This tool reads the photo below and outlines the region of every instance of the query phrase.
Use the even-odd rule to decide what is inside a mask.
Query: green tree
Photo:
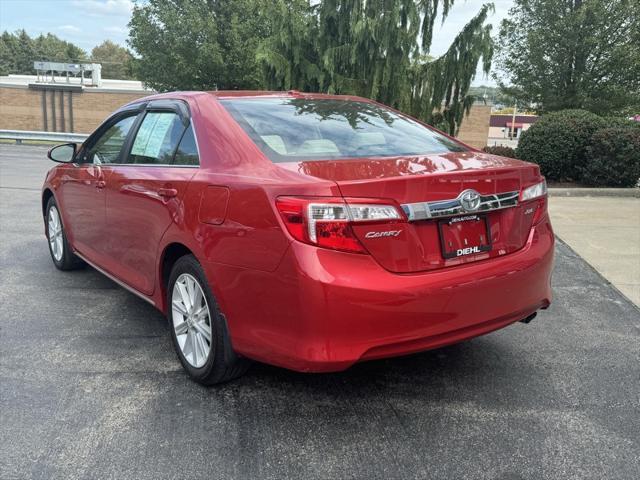
[[[320,60],[316,43],[318,35],[318,27],[317,6],[311,5],[308,0],[275,0],[270,11],[268,23],[272,26],[272,34],[261,41],[257,50],[256,59],[262,68],[263,87],[272,90],[286,90],[295,89],[303,91],[324,91],[324,73],[320,66]]]
[[[452,44],[444,55],[432,61],[414,63],[410,78],[409,94],[401,105],[401,109],[453,135],[457,134],[464,115],[468,113],[476,98],[468,93],[478,65],[481,61],[483,70],[488,75],[493,55],[493,42],[491,38],[491,25],[485,24],[489,13],[493,8],[493,4],[484,4],[476,15],[455,38]]]
[[[36,52],[34,46],[34,42],[25,30],[20,30],[11,36],[14,38],[8,44],[11,49],[11,54],[13,58],[12,71],[9,73],[22,74],[29,74],[34,72],[33,65],[33,61],[42,59],[36,57]]]
[[[132,64],[133,58],[131,54],[127,49],[120,46],[109,40],[105,41],[91,50],[91,61],[102,64],[101,74],[103,78],[114,79],[129,79],[133,78],[132,73]]]
[[[541,112],[580,107],[596,113],[604,113],[637,109],[640,105],[640,2],[636,0],[515,0],[515,4],[501,25],[498,62],[500,72],[497,78],[503,86],[510,85],[507,91],[525,104],[533,104]]]
[[[464,114],[474,100],[466,94],[481,59],[486,72],[489,68],[493,52],[490,34],[491,27],[485,23],[491,4],[483,5],[478,14],[456,38],[446,54],[436,60],[428,56],[435,20],[440,17],[444,20],[454,0],[324,0],[320,2],[277,0],[271,12],[274,35],[262,42],[258,57],[264,68],[266,85],[270,88],[281,89],[317,90],[330,93],[353,94],[371,98],[401,109],[431,123],[436,123],[452,133],[456,131]]]
[[[78,62],[87,60],[87,56],[84,50],[69,42],[65,41],[50,33],[45,35],[41,35],[32,40],[32,46],[35,56],[32,60],[43,60],[61,62]],[[32,63],[29,68],[33,70]]]
[[[271,6],[271,0],[210,0],[219,29],[217,39],[221,49],[224,60],[224,67],[219,84],[225,88],[238,88],[253,89],[262,87],[262,73],[256,58],[256,52],[259,42],[272,33],[270,26],[265,16],[265,10]]]
[[[137,77],[152,87],[161,90],[189,89],[193,90],[250,88],[259,88],[261,73],[256,58],[257,43],[272,32],[264,21],[263,11],[270,3],[266,0],[150,0],[135,6],[129,26],[130,30],[129,44],[137,55],[134,61],[134,69]]]
[[[0,75],[7,75],[11,73],[18,73],[16,66],[15,53],[17,48],[16,45],[17,40],[15,36],[5,31],[0,37]]]
[[[86,60],[86,52],[70,42],[65,41],[50,33],[32,38],[23,30],[19,30],[14,34],[4,31],[0,37],[0,73],[5,74],[34,74],[33,61],[76,62]]]

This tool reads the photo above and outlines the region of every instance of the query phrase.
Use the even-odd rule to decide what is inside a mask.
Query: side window
[[[146,114],[138,130],[126,163],[139,164],[148,164],[167,165],[171,164],[179,142],[185,129],[178,115],[172,112],[155,112],[151,111]]]
[[[177,149],[173,163],[176,165],[199,165],[199,160],[195,137],[191,125],[189,125],[183,136]]]
[[[96,164],[106,164],[118,162],[120,152],[125,142],[127,136],[136,118],[136,114],[120,120],[108,129],[89,149],[86,156],[86,161]]]

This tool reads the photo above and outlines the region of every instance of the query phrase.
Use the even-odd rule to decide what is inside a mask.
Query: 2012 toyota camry
[[[342,370],[359,361],[412,353],[462,341],[532,317],[550,304],[554,238],[547,211],[546,185],[537,165],[482,153],[403,114],[364,98],[290,92],[194,92],[157,95],[133,102],[116,111],[80,146],[68,143],[51,149],[49,158],[61,164],[49,170],[42,192],[42,206],[50,253],[56,267],[65,271],[86,262],[168,315],[173,342],[182,365],[194,379],[207,385],[240,376],[252,359],[300,371],[318,372]]]

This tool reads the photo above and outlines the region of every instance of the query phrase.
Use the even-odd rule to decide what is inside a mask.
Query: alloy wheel
[[[202,288],[196,278],[186,272],[179,276],[174,284],[172,294],[172,317],[176,338],[182,354],[186,361],[194,367],[199,368],[205,364],[210,353],[212,341],[212,334],[210,310]]]
[[[62,259],[64,251],[64,245],[62,231],[62,225],[58,210],[54,205],[50,207],[48,217],[48,232],[49,242],[52,254],[55,260],[59,262]]]

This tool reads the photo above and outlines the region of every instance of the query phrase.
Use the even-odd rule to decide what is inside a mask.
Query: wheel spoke
[[[186,337],[184,345],[182,348],[182,352],[185,357],[187,357],[193,351],[191,350],[192,344],[191,337],[193,336],[193,332],[189,329],[186,334]]]
[[[203,305],[193,313],[194,318],[198,321],[202,321],[204,320],[207,315],[208,317],[209,311],[207,305],[205,305],[207,304]]]
[[[197,289],[195,283],[195,282],[191,277],[187,277],[186,279],[187,291],[189,296],[190,306],[190,310],[192,310],[198,306],[199,306],[196,302],[196,293],[195,293]]]
[[[203,293],[200,287],[196,285],[194,285],[194,289],[193,308],[194,310],[199,309],[202,307],[203,301]]]
[[[175,329],[176,335],[181,335],[186,334],[188,330],[188,326],[186,322],[183,321],[174,327]]]
[[[197,339],[197,332],[196,332],[192,330],[190,331],[191,335],[191,350],[193,353],[194,366],[198,366],[199,364],[199,347]]]
[[[181,282],[177,281],[179,282],[176,282],[176,287],[177,285],[181,298],[181,299],[187,310],[188,312],[191,308],[190,298],[185,283]]]
[[[202,335],[198,334],[196,337],[199,348],[201,355],[200,359],[205,361],[209,351],[209,348],[205,340]]]
[[[181,315],[185,316],[188,314],[187,309],[187,307],[186,307],[181,299],[173,299],[172,304],[173,308],[178,311]]]
[[[203,322],[195,322],[194,325],[195,329],[199,332],[202,337],[207,340],[207,342],[211,343],[211,332],[209,326]]]

